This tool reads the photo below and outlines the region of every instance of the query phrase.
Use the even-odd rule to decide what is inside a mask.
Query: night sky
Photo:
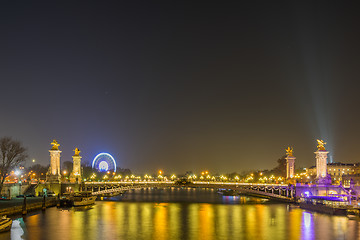
[[[298,166],[309,167],[315,164],[316,138],[324,139],[335,162],[360,162],[358,155],[360,126],[359,90],[360,50],[360,18],[358,7],[346,1],[296,3],[292,1],[241,2],[234,5],[229,2],[203,2],[199,5],[170,1],[160,4],[144,1],[81,3],[58,1],[23,1],[4,1],[0,7],[0,137],[9,136],[21,141],[28,149],[30,158],[44,165],[49,163],[50,142],[55,138],[61,144],[62,162],[71,160],[75,146],[79,148],[84,162],[90,163],[98,152],[108,152],[114,156],[119,167],[128,168],[138,173],[148,173],[163,169],[165,173],[208,170],[214,173],[273,168],[288,146],[293,146]]]

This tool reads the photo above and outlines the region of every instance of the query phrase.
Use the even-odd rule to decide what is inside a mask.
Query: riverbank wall
[[[58,201],[58,200],[55,196],[54,198],[46,199],[46,201],[41,201],[29,203],[13,206],[4,207],[0,209],[0,216],[5,215],[25,214],[27,214],[29,212],[39,210],[44,210],[47,208],[52,207],[57,205]]]

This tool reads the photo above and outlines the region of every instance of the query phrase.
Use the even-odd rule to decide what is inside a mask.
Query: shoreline
[[[44,205],[43,198],[30,199],[27,199],[26,204],[26,206],[24,206],[24,199],[22,198],[18,199],[6,200],[2,200],[0,203],[0,216],[5,215],[9,216],[21,214],[25,215],[30,212],[38,210],[44,209],[51,207],[56,206],[58,201],[56,197],[49,197],[51,198],[46,198],[45,203]]]

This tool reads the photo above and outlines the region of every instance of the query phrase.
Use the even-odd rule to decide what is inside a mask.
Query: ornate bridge
[[[221,188],[235,190],[241,194],[251,196],[265,198],[274,199],[282,201],[291,202],[295,200],[296,194],[294,186],[290,185],[282,184],[253,184],[245,183],[223,182],[207,182],[195,181],[185,186],[190,187],[213,188],[217,189]],[[160,182],[148,181],[141,181],[137,182],[86,182],[83,188],[87,191],[92,191],[92,195],[114,195],[122,193],[128,190],[145,188],[154,187],[167,187],[182,186],[176,184],[172,181],[164,181]]]

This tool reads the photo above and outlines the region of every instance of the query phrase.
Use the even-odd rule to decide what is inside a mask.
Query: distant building
[[[343,185],[348,186],[350,186],[351,182],[351,179],[354,185],[360,185],[360,174],[358,173],[359,174],[344,175],[342,178]]]
[[[341,163],[337,162],[339,163],[328,163],[327,166],[327,171],[329,175],[330,175],[333,182],[338,182],[343,180],[343,176],[358,174],[360,174],[360,163],[352,164],[354,163]],[[306,171],[309,176],[313,176],[317,173],[315,165],[311,167],[306,170]]]

